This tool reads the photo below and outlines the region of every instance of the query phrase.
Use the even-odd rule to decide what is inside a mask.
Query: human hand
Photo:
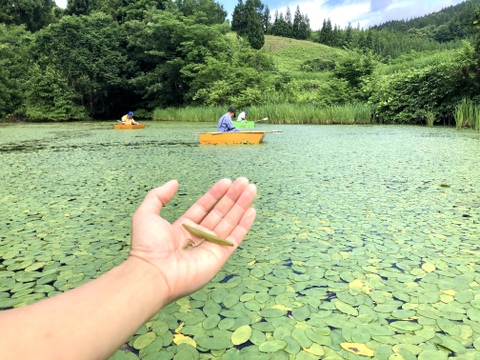
[[[211,280],[242,241],[253,223],[256,213],[251,205],[256,194],[256,186],[248,183],[247,178],[238,178],[233,183],[228,179],[223,179],[219,181],[191,207],[188,211],[172,224],[160,217],[161,208],[172,199],[178,189],[178,182],[173,180],[158,188],[151,190],[135,213],[132,219],[132,240],[129,261],[136,261],[149,272],[157,273],[159,282],[158,286],[164,286],[163,292],[167,303],[198,290]],[[191,238],[196,244],[201,240],[190,234],[181,224],[185,224],[216,235],[233,243],[233,247],[214,244],[206,241],[197,247],[185,248]]]

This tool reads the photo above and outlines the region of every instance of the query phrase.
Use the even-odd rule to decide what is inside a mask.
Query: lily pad
[[[248,341],[250,338],[252,334],[252,329],[249,325],[245,325],[238,328],[233,332],[231,336],[231,340],[234,345],[239,345],[244,343]]]

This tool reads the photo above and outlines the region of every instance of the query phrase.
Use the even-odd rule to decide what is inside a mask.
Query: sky
[[[276,9],[285,15],[288,7],[293,17],[298,5],[302,14],[307,15],[310,21],[310,26],[312,30],[317,30],[321,29],[324,19],[330,19],[332,24],[344,28],[351,24],[355,29],[359,24],[360,28],[366,29],[372,26],[381,24],[391,20],[407,20],[439,11],[443,8],[458,4],[467,0],[298,0],[262,0],[263,4],[269,7],[273,22]],[[228,19],[231,20],[231,15],[235,6],[238,4],[238,0],[214,0],[223,6],[224,10],[228,12]],[[59,7],[65,8],[67,0],[55,0]]]

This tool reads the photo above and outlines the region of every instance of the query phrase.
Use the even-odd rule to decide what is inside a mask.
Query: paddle
[[[207,133],[212,134],[228,134],[245,133],[256,133],[260,132],[267,133],[283,133],[283,131],[281,130],[266,130],[264,131],[248,131],[230,132],[204,132],[203,133]],[[192,135],[200,135],[202,132],[198,132],[192,132]]]
[[[254,122],[266,121],[270,118],[267,117],[262,119],[256,120]]]

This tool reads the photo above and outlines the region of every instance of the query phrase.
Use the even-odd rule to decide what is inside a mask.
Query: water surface
[[[480,200],[479,133],[452,129],[394,126],[334,126],[258,125],[256,130],[282,129],[283,134],[268,134],[261,145],[200,146],[195,131],[215,131],[215,123],[147,123],[146,130],[115,131],[111,123],[1,125],[0,130],[0,210],[3,215],[0,231],[0,307],[5,308],[27,304],[72,288],[101,274],[122,261],[128,253],[130,218],[148,190],[176,178],[179,182],[179,192],[161,214],[172,222],[220,178],[245,176],[258,186],[257,219],[246,239],[215,279],[200,291],[165,308],[146,325],[115,356],[119,358],[126,352],[133,358],[207,358],[237,359],[241,357],[265,359],[361,358],[345,343],[362,344],[375,352],[375,358],[386,359],[394,353],[406,358],[445,358],[449,355],[473,360],[480,349],[480,283],[479,246]],[[242,326],[250,327],[252,336],[239,345],[233,345],[231,335]],[[178,333],[193,340],[179,341]]]

